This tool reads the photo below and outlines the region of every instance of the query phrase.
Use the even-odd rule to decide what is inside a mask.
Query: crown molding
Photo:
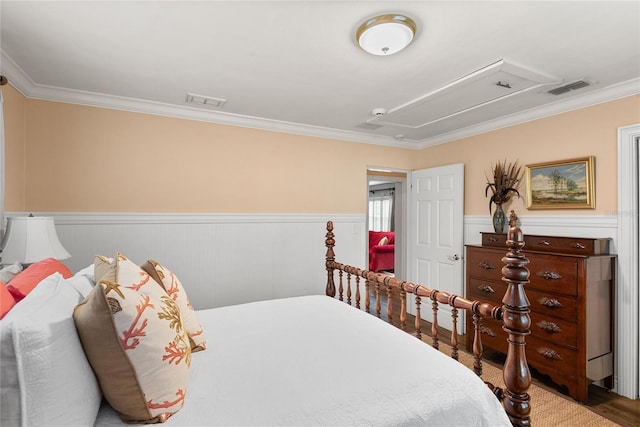
[[[633,95],[640,94],[640,79],[635,79],[568,99],[503,117],[423,140],[398,140],[392,137],[367,134],[255,117],[200,109],[191,107],[91,92],[37,84],[1,49],[0,58],[4,73],[8,78],[10,84],[28,98],[98,107],[228,125],[344,141],[413,149],[418,150],[479,134],[610,101]]]

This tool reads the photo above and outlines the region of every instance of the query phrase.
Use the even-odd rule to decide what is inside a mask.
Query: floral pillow
[[[182,325],[180,310],[171,297],[158,285],[148,286],[143,278],[134,285],[125,286],[109,280],[101,280],[86,298],[74,309],[74,320],[87,357],[98,379],[105,398],[125,422],[164,422],[184,405],[191,354],[189,339]],[[131,271],[122,264],[120,273],[124,281]]]
[[[203,350],[206,348],[206,340],[200,323],[193,308],[190,303],[184,287],[174,273],[154,260],[149,260],[140,267],[151,276],[156,281],[161,284],[167,293],[176,303],[180,309],[183,323],[190,340],[192,352]]]

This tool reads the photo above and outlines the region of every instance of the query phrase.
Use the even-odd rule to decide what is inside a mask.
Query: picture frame
[[[594,156],[558,161],[530,164],[525,166],[527,200],[527,209],[595,209],[595,185],[594,166],[595,160]]]

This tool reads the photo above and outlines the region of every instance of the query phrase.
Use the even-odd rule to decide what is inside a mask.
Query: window
[[[393,213],[393,192],[387,191],[373,191],[369,198],[369,229],[376,231],[392,231]]]

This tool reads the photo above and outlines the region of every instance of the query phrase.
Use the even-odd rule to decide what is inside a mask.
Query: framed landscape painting
[[[527,209],[578,209],[582,208],[595,209],[594,156],[560,161],[525,165],[527,190]]]

